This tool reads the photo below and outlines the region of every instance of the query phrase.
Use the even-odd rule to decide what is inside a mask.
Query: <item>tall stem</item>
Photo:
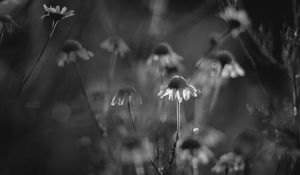
[[[199,175],[198,162],[197,158],[193,158],[192,161],[192,163],[193,175]]]
[[[57,21],[53,23],[51,31],[47,38],[47,40],[46,40],[42,49],[38,57],[29,71],[27,75],[24,75],[23,79],[19,88],[15,96],[13,97],[15,98],[19,96],[25,86],[32,74],[36,67],[40,61],[45,51],[50,40],[51,39],[54,32],[59,21]]]
[[[89,101],[89,99],[86,91],[84,85],[82,78],[82,76],[80,72],[76,63],[76,61],[73,65],[77,76],[79,80],[80,83],[80,87],[83,95],[86,101],[91,115],[89,115],[91,118],[93,122],[96,126],[95,126],[97,130],[99,133],[103,133],[103,135],[108,146],[109,153],[114,161],[117,162],[117,161],[114,157],[114,155],[111,149],[112,148],[111,145],[112,145],[109,140],[107,134],[105,130],[105,128],[101,128],[101,125],[99,124],[97,118],[96,120],[95,114]]]
[[[175,154],[175,152],[176,148],[180,133],[180,102],[178,101],[176,102],[177,116],[177,125],[176,136],[175,141],[171,150],[171,152],[169,158],[168,164],[166,169],[164,173],[164,175],[168,174],[168,172],[174,160]]]
[[[127,104],[128,108],[129,114],[130,115],[132,124],[135,131],[136,133],[137,131],[134,118],[132,112],[130,101],[129,100]]]

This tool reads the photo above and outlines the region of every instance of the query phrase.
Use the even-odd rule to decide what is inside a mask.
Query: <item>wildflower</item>
[[[134,105],[138,105],[142,104],[142,100],[140,96],[135,89],[136,88],[130,87],[127,87],[123,88],[118,90],[118,91],[113,98],[111,102],[112,107],[113,106],[118,105],[120,106],[125,105],[128,103],[130,103]]]
[[[160,95],[160,98],[164,98],[164,97],[168,96],[168,99],[171,100],[176,99],[180,104],[182,101],[183,98],[186,102],[187,101],[191,98],[189,97],[192,96],[197,97],[200,92],[198,89],[197,89],[192,85],[186,81],[186,79],[181,76],[176,75],[172,77],[167,86],[162,86],[158,94],[159,97]]]
[[[179,162],[186,161],[190,161],[190,163],[192,163],[191,161],[195,161],[195,159],[196,159],[198,163],[206,165],[214,156],[213,152],[207,147],[205,145],[201,144],[201,142],[193,137],[186,137],[180,140],[179,141],[177,150],[178,160]]]
[[[3,39],[4,33],[9,33],[10,35],[13,31],[13,30],[17,25],[15,21],[14,21],[10,15],[0,15],[0,42]]]
[[[53,6],[46,7],[48,6],[44,4],[43,6],[45,11],[46,11],[46,15],[44,15],[40,18],[44,19],[45,17],[49,17],[54,21],[52,22],[56,23],[61,20],[68,18],[75,15],[74,12],[74,10],[67,11],[67,9],[68,8],[64,7],[60,9],[60,6],[52,7]]]
[[[116,93],[111,101],[111,106],[113,106],[117,105],[122,106],[127,104],[129,114],[131,118],[132,124],[135,130],[136,131],[135,121],[132,113],[132,109],[131,105],[140,105],[142,104],[142,100],[140,96],[135,89],[136,88],[130,87],[124,87],[126,88],[119,89],[117,93]]]
[[[140,136],[135,135],[133,136],[128,136],[124,139],[121,150],[121,161],[125,163],[134,163],[137,175],[143,175],[144,173],[143,163],[148,162],[146,161],[151,161],[153,157],[153,147],[151,143],[147,139]]]
[[[64,63],[69,63],[76,62],[77,58],[79,58],[83,60],[88,60],[95,55],[90,51],[86,50],[78,41],[74,40],[67,40],[64,44],[60,53],[57,60],[59,68],[60,67],[62,67],[66,64]]]
[[[223,78],[236,78],[240,76],[244,76],[245,74],[245,72],[241,67],[235,60],[234,56],[228,51],[224,50],[217,50],[211,54],[205,59],[209,59],[212,60],[211,67],[211,73],[210,73],[212,77],[217,76],[217,75]],[[197,67],[200,68],[203,60],[201,58],[196,64]]]
[[[116,37],[111,37],[113,38],[109,38],[103,41],[100,45],[101,48],[108,51],[109,52],[115,53],[116,55],[120,55],[121,57],[126,56],[124,55],[130,51],[130,50],[126,43],[125,43],[123,39]]]
[[[226,7],[224,11],[225,12],[220,13],[220,15],[219,16],[226,21],[229,25],[229,31],[233,37],[237,37],[240,33],[245,31],[249,26],[250,25],[250,21],[247,14],[244,10],[238,10],[233,7]]]
[[[166,43],[162,42],[164,43],[159,43],[153,50],[151,55],[150,56],[147,61],[147,65],[152,65],[153,67],[153,73],[158,73],[162,75],[163,75],[174,72],[175,71],[176,73],[178,69],[179,71],[183,67],[180,62],[183,60],[183,57],[178,55],[179,54],[175,53],[171,46],[167,43]]]
[[[212,169],[211,171],[215,173],[223,173],[227,174],[233,172],[237,172],[244,171],[245,167],[245,162],[242,156],[232,152],[229,152],[229,153],[222,155],[219,160],[216,164]]]

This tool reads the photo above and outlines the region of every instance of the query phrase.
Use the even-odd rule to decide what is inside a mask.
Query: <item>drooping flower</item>
[[[51,6],[48,7],[48,6],[44,4],[43,6],[45,11],[46,11],[46,14],[41,17],[43,19],[46,17],[50,17],[53,21],[54,23],[59,21],[70,17],[75,15],[74,12],[74,10],[67,11],[67,8],[66,7],[60,8],[60,6],[53,7]]]
[[[123,39],[122,39],[118,37],[111,37],[109,38],[108,38],[102,42],[101,41],[100,47],[105,50],[109,52],[115,53],[117,55],[124,57],[126,53],[128,53],[130,50],[128,46]]]
[[[119,89],[117,93],[116,93],[111,101],[111,106],[119,105],[120,106],[127,105],[129,114],[135,131],[137,131],[133,114],[132,115],[132,110],[131,105],[140,105],[142,104],[142,100],[141,97],[133,87],[127,87]]]
[[[65,64],[65,63],[69,64],[68,63],[76,62],[77,58],[79,58],[83,60],[88,60],[94,56],[94,54],[90,51],[86,50],[78,41],[69,39],[65,42],[60,53],[59,53],[57,61],[59,67],[63,67]]]
[[[210,73],[212,77],[217,76],[219,76],[223,78],[236,78],[240,76],[244,76],[245,75],[245,71],[243,69],[235,60],[234,56],[229,51],[225,50],[217,50],[209,55],[207,58],[199,59],[201,60],[197,61],[196,66],[199,70],[201,67],[202,62],[207,59],[212,60],[211,67],[211,73]]]
[[[199,95],[200,91],[193,86],[192,84],[188,83],[186,79],[185,78],[181,76],[176,75],[174,76],[173,76],[167,85],[161,87],[160,92],[159,90],[158,96],[161,98],[168,96],[168,100],[172,100],[170,101],[177,100],[180,104],[182,101],[183,98],[186,102],[187,101],[189,100],[191,96],[196,97]]]
[[[233,172],[237,172],[244,171],[245,167],[245,162],[242,156],[239,155],[235,153],[231,152],[228,153],[223,155],[222,155],[219,160],[216,164],[212,169],[211,171],[215,173],[223,173],[227,174]]]
[[[15,21],[14,21],[10,15],[0,15],[0,41],[2,40],[5,33],[9,33],[10,34],[12,33],[14,28],[18,26],[17,25]]]
[[[196,160],[198,166],[199,163],[200,164],[204,164],[202,165],[208,164],[210,160],[214,157],[214,153],[206,146],[202,144],[201,143],[200,141],[193,137],[184,137],[178,141],[178,146],[176,150],[177,158],[177,162],[180,163],[188,162],[189,163],[192,165]]]
[[[143,136],[136,135],[132,135],[124,138],[121,150],[121,158],[122,162],[127,163],[143,163],[149,161],[153,156],[153,148],[152,144],[148,141],[148,139],[141,137]]]
[[[142,100],[141,97],[135,89],[136,88],[130,87],[127,87],[119,89],[117,93],[116,93],[111,101],[111,105],[113,106],[118,105],[120,106],[125,105],[128,103],[130,103],[134,105],[138,105],[142,104]]]
[[[229,25],[229,30],[231,34],[233,37],[237,37],[240,33],[245,31],[250,25],[250,21],[247,14],[244,10],[237,10],[236,8],[232,7],[226,7],[224,10],[219,16],[226,21]]]
[[[167,43],[163,42],[164,43],[159,43],[153,50],[149,58],[148,59],[146,64],[153,67],[152,68],[151,71],[152,69],[153,74],[165,75],[168,74],[176,73],[183,68],[181,62],[183,59],[183,57],[174,52],[173,48]]]

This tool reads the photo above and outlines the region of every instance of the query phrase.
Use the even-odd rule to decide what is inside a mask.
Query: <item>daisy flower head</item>
[[[75,61],[79,58],[83,60],[89,60],[95,55],[90,51],[86,50],[82,45],[81,43],[75,40],[70,39],[70,40],[65,41],[65,42],[58,56],[57,62],[59,67],[63,67],[65,64],[65,63],[69,64],[67,63],[77,62]]]
[[[151,64],[157,62],[158,62],[159,66],[164,67],[173,67],[179,64],[183,59],[183,57],[174,52],[173,48],[167,43],[165,42],[161,43],[159,43],[153,50],[151,55],[150,56],[147,61],[147,64]]]
[[[4,33],[8,33],[10,34],[12,33],[14,28],[18,26],[17,25],[15,21],[14,21],[10,15],[0,15],[0,41],[1,41],[4,35]]]
[[[169,101],[170,100],[173,101],[174,99],[181,103],[183,98],[186,102],[187,101],[189,100],[191,96],[196,97],[199,95],[200,91],[191,84],[187,82],[187,81],[184,77],[176,75],[174,76],[173,76],[167,85],[161,87],[160,92],[159,90],[158,96],[161,98],[163,98],[167,96]]]
[[[235,153],[231,152],[228,153],[223,155],[222,155],[219,160],[211,170],[212,172],[217,173],[224,173],[226,174],[234,172],[239,172],[244,170],[245,168],[245,162],[242,156],[239,155]]]
[[[240,33],[245,31],[250,25],[250,21],[247,14],[244,10],[237,10],[236,8],[232,7],[226,7],[223,12],[218,15],[229,24],[229,29],[233,37],[237,37]]]
[[[111,106],[115,106],[116,105],[121,106],[125,105],[129,103],[135,105],[140,105],[142,104],[142,100],[141,97],[134,87],[126,87],[118,90],[118,91],[114,96],[111,101]]]
[[[43,19],[47,17],[49,17],[54,21],[52,22],[56,23],[61,20],[68,18],[75,15],[74,12],[74,10],[67,11],[67,8],[66,7],[60,8],[61,7],[57,5],[56,7],[49,6],[48,8],[48,6],[44,4],[43,6],[46,13],[46,14],[41,17]]]
[[[151,143],[150,143],[148,139],[138,135],[131,135],[124,138],[121,149],[121,161],[125,163],[130,163],[141,164],[148,161],[152,159],[153,155],[153,147]]]
[[[241,66],[236,62],[234,57],[233,54],[226,50],[217,50],[211,54],[205,59],[210,59],[212,60],[211,67],[211,76],[215,76],[217,75],[223,78],[235,78],[246,75],[245,74],[245,72]],[[202,60],[199,60],[196,64],[196,65],[200,69]]]
[[[178,163],[185,162],[189,162],[192,164],[193,162],[191,161],[196,161],[196,162],[204,165],[209,163],[210,160],[214,157],[214,153],[207,147],[201,144],[201,142],[193,137],[184,137],[184,138],[179,140],[177,150],[176,148],[177,160]]]
[[[128,53],[130,50],[128,46],[123,39],[122,39],[118,37],[111,37],[109,38],[108,38],[102,42],[101,41],[100,48],[101,48],[109,52],[114,52],[116,54],[122,56],[120,57],[124,57],[126,53]]]

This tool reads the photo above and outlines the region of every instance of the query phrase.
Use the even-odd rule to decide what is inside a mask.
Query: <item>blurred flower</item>
[[[236,8],[232,7],[227,7],[223,10],[225,11],[221,13],[220,14],[219,16],[226,21],[229,25],[229,31],[230,31],[232,36],[235,37],[237,37],[240,33],[245,31],[249,26],[250,25],[250,21],[247,14],[244,10],[237,10]]]
[[[123,39],[116,37],[112,37],[107,39],[102,42],[101,41],[100,47],[105,50],[109,52],[114,52],[116,54],[122,56],[120,57],[126,56],[124,55],[130,51],[130,50],[128,46]]]
[[[211,63],[211,73],[210,73],[212,77],[217,76],[219,76],[223,78],[234,78],[245,75],[245,72],[237,62],[236,62],[234,57],[229,51],[225,50],[217,50],[209,55],[208,58],[203,58],[206,59],[210,59],[214,62]],[[203,61],[201,58],[198,62],[197,60],[196,66],[197,68],[201,68],[201,65]]]
[[[18,26],[17,25],[15,21],[14,21],[10,15],[0,15],[0,42],[3,39],[4,33],[8,33],[10,34],[12,33],[14,28]]]
[[[181,63],[180,63],[183,59],[184,58],[180,56],[174,52],[171,46],[167,43],[160,43],[153,49],[152,53],[148,59],[146,64],[152,66],[152,73],[161,75],[170,74],[176,72],[181,69],[183,67]]]
[[[4,5],[12,3],[13,4],[19,4],[23,1],[21,0],[2,0],[0,3],[0,5]]]
[[[142,104],[142,100],[141,97],[135,89],[136,88],[130,87],[127,87],[119,89],[117,93],[116,93],[111,101],[111,105],[113,106],[117,105],[121,106],[130,103],[134,105],[138,105]]]
[[[188,162],[192,164],[192,161],[196,161],[196,162],[204,165],[208,163],[214,157],[214,153],[207,147],[201,144],[199,140],[198,140],[193,137],[184,137],[184,138],[179,140],[178,142],[178,146],[176,150],[177,158],[177,162],[179,163]]]
[[[131,135],[124,138],[121,150],[121,161],[125,163],[135,163],[141,164],[143,163],[151,160],[153,156],[153,147],[151,143],[147,139],[137,135]]]
[[[66,64],[64,63],[69,63],[76,62],[77,58],[79,58],[83,60],[88,60],[95,55],[90,51],[86,50],[78,41],[74,40],[67,40],[64,44],[61,51],[58,56],[57,62],[59,67],[62,67]]]
[[[43,6],[45,11],[46,11],[46,15],[44,15],[41,17],[42,19],[46,17],[50,17],[53,21],[55,23],[56,23],[61,20],[68,18],[75,15],[74,12],[74,10],[67,11],[67,9],[68,8],[64,7],[61,9],[60,10],[60,6],[52,7],[53,6],[46,7],[48,6],[44,4]]]
[[[189,100],[191,95],[195,97],[197,97],[200,92],[198,89],[197,89],[192,85],[186,81],[186,79],[181,76],[175,75],[175,77],[174,75],[166,86],[162,86],[158,94],[159,97],[160,95],[160,98],[165,98],[163,97],[168,96],[168,99],[171,100],[176,99],[180,104],[182,101],[183,98],[186,102],[187,101]]]
[[[215,146],[225,139],[225,134],[222,132],[212,127],[202,125],[202,126],[197,125],[192,122],[191,124],[187,125],[183,128],[182,135],[183,136],[192,136],[201,142],[201,144],[206,146],[209,147],[213,147]]]
[[[211,171],[215,173],[224,173],[226,174],[230,172],[236,172],[243,171],[245,168],[245,162],[242,156],[239,155],[235,153],[231,152],[228,153],[223,155],[222,155],[219,160],[214,167],[213,167]]]

